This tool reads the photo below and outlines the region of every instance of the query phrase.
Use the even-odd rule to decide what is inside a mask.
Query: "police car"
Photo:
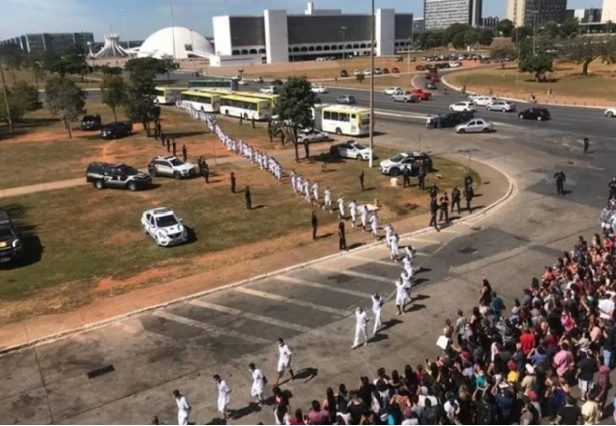
[[[157,245],[165,247],[186,242],[188,238],[186,227],[182,224],[182,220],[176,216],[172,209],[164,207],[160,207],[145,211],[142,215],[141,219],[141,223],[145,233],[149,235],[156,241]]]
[[[419,167],[419,162],[421,159],[426,167],[426,171],[430,171],[433,165],[432,160],[426,153],[420,152],[403,152],[383,161],[379,165],[382,174],[395,177],[401,175],[403,170],[406,168],[411,168],[412,173],[416,172]]]

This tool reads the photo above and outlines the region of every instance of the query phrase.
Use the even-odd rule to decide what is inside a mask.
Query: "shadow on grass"
[[[0,141],[9,139],[13,137],[22,136],[30,133],[45,127],[55,124],[59,122],[59,120],[52,118],[40,118],[38,119],[26,119],[20,122],[15,123],[15,129],[12,131],[9,130],[8,126],[0,126]]]
[[[41,261],[44,249],[36,232],[36,226],[28,223],[25,218],[25,208],[19,204],[11,204],[4,206],[0,206],[1,209],[7,212],[15,228],[15,230],[23,245],[23,256],[17,261],[1,265],[3,269],[14,269],[31,265]]]

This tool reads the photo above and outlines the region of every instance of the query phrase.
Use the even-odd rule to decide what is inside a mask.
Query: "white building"
[[[194,30],[182,27],[170,27],[160,30],[149,36],[138,49],[138,57],[154,57],[158,58],[167,57],[171,57],[175,59],[185,59],[192,57],[208,58],[214,54],[214,48],[210,42],[203,36]]]
[[[513,22],[515,27],[523,27],[521,26],[531,27],[536,24],[541,24],[549,22],[553,22],[560,23],[564,21],[566,16],[566,12],[567,0],[508,0],[507,7],[507,18]]]
[[[424,0],[424,10],[425,28],[427,31],[444,29],[455,23],[465,24],[476,27],[481,25],[482,11],[483,0]]]
[[[605,23],[609,21],[616,23],[616,0],[603,0],[602,15],[602,22]]]
[[[215,53],[227,62],[236,57],[260,55],[266,63],[277,63],[323,56],[341,57],[345,55],[364,55],[370,53],[371,29],[371,15],[342,14],[340,10],[318,10],[309,2],[304,15],[289,15],[286,10],[265,10],[262,16],[213,16],[213,25]],[[394,9],[377,9],[375,20],[375,42],[374,51],[377,56],[393,55],[397,49],[406,47],[413,32],[413,14],[396,14]]]

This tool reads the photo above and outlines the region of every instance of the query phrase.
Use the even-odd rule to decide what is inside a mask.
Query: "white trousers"
[[[187,413],[178,413],[178,425],[187,425],[188,423],[188,417],[189,417]]]
[[[356,327],[355,333],[355,337],[353,346],[358,346],[360,343],[360,337],[364,339],[362,343],[366,343],[368,339],[366,329],[366,327]]]
[[[374,323],[373,334],[376,334],[378,329],[379,329],[382,324],[381,319],[381,309],[377,310],[373,310],[374,316]]]

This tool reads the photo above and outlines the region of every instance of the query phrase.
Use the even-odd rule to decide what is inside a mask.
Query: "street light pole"
[[[533,15],[533,56],[536,56],[536,29],[537,19],[537,15],[539,11],[535,10],[532,11]]]
[[[375,0],[371,0],[371,26],[370,61],[371,65],[370,80],[370,89],[369,104],[370,112],[369,145],[371,151],[369,161],[369,168],[373,168],[374,152],[374,78],[375,59],[374,57],[375,33]]]
[[[346,69],[346,29],[348,29],[344,26],[343,25],[340,29],[342,33],[343,47],[343,69]]]
[[[171,23],[172,36],[173,52],[173,59],[176,60],[176,48],[175,44],[174,25],[173,5],[173,0],[169,0],[170,11]]]
[[[127,49],[130,49],[130,44],[128,30],[128,26],[126,12],[127,12],[126,9],[122,9],[123,16],[124,20],[125,31],[126,35],[126,41]]]

